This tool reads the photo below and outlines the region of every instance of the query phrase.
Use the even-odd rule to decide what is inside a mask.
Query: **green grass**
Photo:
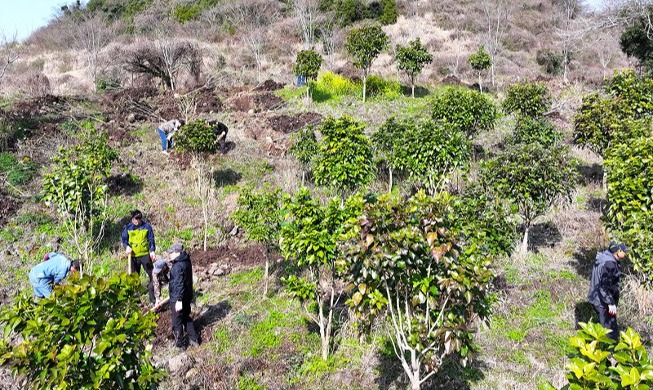
[[[252,270],[230,276],[229,286],[240,286],[244,287],[258,284],[263,280],[264,273],[262,268],[259,267]]]
[[[262,385],[258,383],[258,381],[250,376],[243,376],[241,375],[238,379],[238,389],[241,390],[265,390],[266,388]]]

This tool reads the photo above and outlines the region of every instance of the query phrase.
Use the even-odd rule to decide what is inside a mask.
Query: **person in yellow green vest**
[[[148,288],[149,299],[151,303],[155,302],[152,277],[153,263],[156,259],[155,254],[156,247],[154,233],[151,225],[147,222],[143,221],[143,214],[138,210],[131,211],[131,222],[126,225],[122,234],[122,244],[125,249],[127,255],[131,255],[131,271],[140,274],[141,266],[145,269],[149,279]]]

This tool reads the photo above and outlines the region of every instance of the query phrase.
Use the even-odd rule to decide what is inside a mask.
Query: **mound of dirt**
[[[254,91],[268,91],[270,92],[278,90],[283,88],[285,84],[281,83],[278,83],[270,79],[268,79],[254,88]]]
[[[0,228],[4,226],[9,218],[15,214],[20,207],[19,201],[13,198],[7,194],[0,192]]]
[[[312,112],[308,112],[306,113],[302,113],[292,116],[283,114],[281,115],[273,115],[268,117],[267,120],[271,129],[285,134],[297,132],[308,124],[317,124],[321,122],[323,118],[322,115]]]
[[[252,110],[257,112],[274,110],[280,107],[285,103],[282,99],[271,92],[263,92],[259,93],[247,94],[233,98],[229,103],[229,108],[235,111],[246,112]]]
[[[253,244],[243,247],[239,247],[232,243],[227,244],[227,245],[205,251],[198,250],[190,252],[191,260],[193,265],[199,267],[207,267],[213,263],[221,262],[222,263],[228,263],[234,266],[249,266],[265,264],[265,256],[264,254],[265,248],[263,244]],[[278,255],[275,253],[271,253],[269,258],[274,258]]]
[[[17,102],[14,106],[12,112],[18,117],[23,118],[27,118],[35,116],[41,116],[47,114],[60,112],[65,110],[67,102],[65,98],[48,94],[43,96]]]
[[[196,96],[197,109],[197,113],[215,113],[219,112],[223,109],[223,105],[219,98],[215,94],[212,90],[205,89],[198,92]]]
[[[159,313],[159,317],[157,321],[157,326],[154,331],[155,333],[154,346],[159,346],[164,345],[167,343],[174,344],[174,337],[172,331],[172,316],[170,310],[166,309]]]

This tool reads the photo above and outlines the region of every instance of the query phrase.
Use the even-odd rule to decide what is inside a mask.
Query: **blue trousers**
[[[30,274],[29,278],[33,288],[34,293],[37,298],[46,298],[50,296],[52,292],[52,283],[48,279],[36,278],[31,275]]]
[[[168,141],[166,133],[160,129],[157,129],[157,131],[161,139],[162,149],[162,151],[166,151],[168,149],[172,147],[172,141]]]

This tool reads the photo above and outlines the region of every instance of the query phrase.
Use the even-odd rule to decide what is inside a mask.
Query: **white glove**
[[[132,250],[133,249],[129,246],[126,246],[125,248],[126,254],[129,254],[127,255],[131,254]]]
[[[615,316],[616,316],[617,312],[617,310],[616,305],[609,305],[608,307],[608,311],[610,315]]]
[[[178,312],[182,310],[183,309],[183,305],[182,301],[177,301],[175,304],[175,311]]]
[[[156,257],[155,252],[150,252],[150,255],[149,253],[151,261],[154,262],[156,261]]]

